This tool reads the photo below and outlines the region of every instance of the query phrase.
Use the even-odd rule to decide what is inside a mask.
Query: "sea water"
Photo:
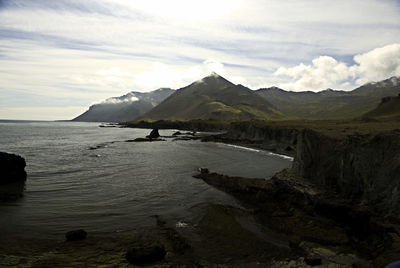
[[[291,165],[291,159],[259,150],[254,150],[218,143],[206,143],[198,141],[174,141],[170,139],[157,142],[125,142],[130,139],[147,136],[151,130],[145,129],[121,128],[100,128],[98,123],[62,122],[7,122],[0,122],[0,151],[18,154],[24,157],[27,163],[26,171],[28,175],[23,197],[16,201],[0,202],[0,235],[43,236],[59,235],[69,230],[80,228],[95,232],[111,232],[126,231],[155,224],[155,214],[173,222],[189,222],[201,208],[210,203],[237,206],[241,206],[234,198],[208,185],[203,181],[192,177],[200,167],[207,167],[210,171],[230,175],[266,179],[275,173]],[[167,136],[172,134],[175,130],[160,130],[160,134]]]

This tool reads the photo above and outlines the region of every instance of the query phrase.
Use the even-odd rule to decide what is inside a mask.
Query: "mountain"
[[[180,120],[203,119],[225,120],[229,121],[236,120],[263,119],[282,119],[283,115],[274,108],[269,102],[264,99],[259,97],[255,92],[241,85],[236,85],[215,73],[214,73],[185,87],[179,89],[153,109],[147,113],[140,117],[140,119],[149,120]]]
[[[386,96],[396,96],[400,91],[400,77],[394,77],[378,82],[368,83],[352,91],[341,91],[329,89],[318,92],[305,91],[307,92],[296,92],[286,91],[276,87],[261,89],[256,91],[258,95],[264,98],[280,111],[290,117],[301,119],[346,119],[358,117],[373,109],[379,104],[381,99]]]
[[[400,94],[396,97],[388,97],[382,98],[381,103],[374,109],[368,112],[361,117],[365,120],[369,120],[390,121],[400,121]]]
[[[113,97],[105,100],[104,102],[90,106],[88,111],[73,119],[73,121],[94,122],[124,122],[136,119],[138,117],[149,111],[173,93],[174,90],[167,88],[162,88],[148,93],[135,92],[133,91],[125,95],[118,97]]]

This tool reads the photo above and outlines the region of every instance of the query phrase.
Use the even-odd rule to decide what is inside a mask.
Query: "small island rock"
[[[70,231],[65,234],[66,240],[67,241],[77,241],[86,239],[87,235],[87,232],[82,229],[78,229],[80,230],[76,230]]]
[[[0,175],[1,173],[0,180],[0,184],[5,184],[19,182],[24,182],[26,179],[27,175],[25,169],[26,163],[24,158],[18,155],[6,153],[4,152],[0,152]]]
[[[156,128],[152,130],[150,134],[146,136],[147,138],[151,139],[155,139],[160,137],[160,135],[158,131],[158,128]]]

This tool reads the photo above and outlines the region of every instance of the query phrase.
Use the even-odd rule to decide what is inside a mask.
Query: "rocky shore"
[[[25,169],[26,163],[24,158],[18,155],[8,153],[4,152],[0,152],[0,201],[4,201],[15,200],[22,196],[27,176]]]

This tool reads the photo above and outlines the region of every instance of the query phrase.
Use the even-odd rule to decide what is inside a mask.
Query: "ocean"
[[[26,171],[28,175],[25,187],[24,196],[16,201],[0,202],[0,236],[44,237],[59,236],[67,231],[82,228],[90,232],[122,232],[155,225],[155,215],[160,216],[172,222],[189,222],[209,203],[241,207],[239,203],[232,197],[208,185],[201,180],[192,177],[200,167],[207,167],[210,171],[230,175],[266,179],[281,170],[291,165],[291,159],[264,151],[217,143],[206,143],[198,141],[174,141],[170,139],[158,142],[125,142],[127,140],[145,136],[150,133],[150,129],[116,128],[100,128],[99,123],[57,122],[0,121],[0,151],[18,154],[24,157],[27,163]],[[161,135],[170,136],[175,130],[160,130]]]

